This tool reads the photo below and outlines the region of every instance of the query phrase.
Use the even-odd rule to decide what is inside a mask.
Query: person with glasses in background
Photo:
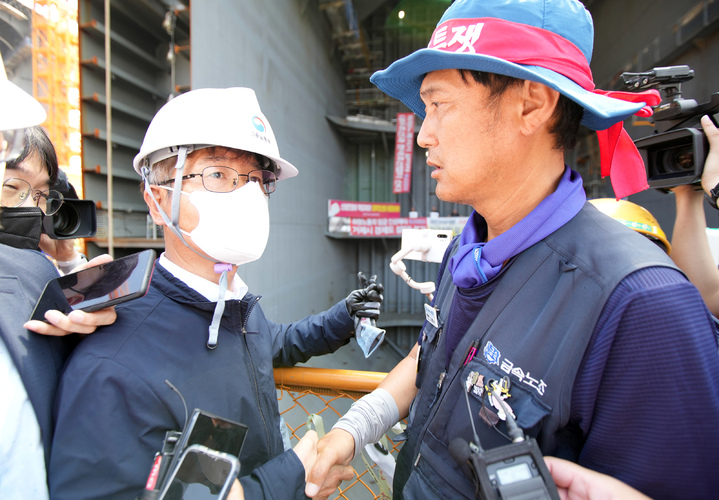
[[[46,114],[41,104],[7,79],[3,63],[0,57],[0,173],[3,177],[3,186],[0,192],[0,341],[0,461],[0,490],[4,499],[48,499],[46,466],[49,461],[52,438],[52,409],[57,381],[64,362],[78,337],[69,333],[91,333],[98,325],[111,323],[115,318],[114,308],[91,313],[75,311],[66,316],[59,311],[48,311],[45,321],[27,321],[46,283],[59,275],[53,263],[40,252],[43,216],[55,213],[62,204],[62,196],[51,189],[59,173],[54,147],[38,125],[45,120]],[[92,260],[87,266],[111,260],[109,254]]]
[[[9,208],[39,207],[44,217],[55,215],[64,203],[64,198],[61,192],[52,188],[61,184],[69,186],[65,173],[59,169],[57,157],[54,146],[41,126],[34,126],[26,129],[24,133],[24,146],[19,156],[13,160],[7,162],[3,188],[2,206]],[[17,244],[33,249],[39,248],[54,260],[59,270],[64,274],[87,262],[86,257],[75,249],[75,239],[53,239],[42,230],[42,218],[38,224],[36,212],[21,209],[15,212],[16,234],[6,236],[10,238],[16,238]],[[41,239],[37,243],[38,231]]]
[[[293,449],[283,440],[272,366],[290,366],[314,356],[332,352],[350,341],[356,316],[373,300],[381,301],[382,286],[373,282],[351,294],[326,311],[288,324],[276,324],[265,317],[259,300],[236,273],[239,266],[261,258],[269,237],[269,200],[278,182],[297,175],[297,169],[281,157],[272,128],[261,110],[254,91],[248,88],[196,89],[173,98],[158,111],[148,128],[133,167],[143,178],[144,197],[154,222],[163,227],[165,249],[156,262],[150,289],[145,296],[117,307],[118,321],[87,338],[73,351],[59,386],[54,446],[49,473],[52,499],[136,499],[147,482],[155,453],[161,450],[166,431],[183,429],[186,413],[181,399],[164,381],[169,381],[184,398],[188,409],[197,408],[249,426],[240,457],[242,487],[247,498],[304,498],[305,476],[315,460],[316,432],[310,431]]]

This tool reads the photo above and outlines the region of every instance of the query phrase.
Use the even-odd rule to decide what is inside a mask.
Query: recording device
[[[43,223],[43,230],[50,238],[59,240],[91,237],[95,236],[97,230],[96,209],[95,203],[91,200],[71,199],[65,198],[59,210],[54,214],[50,216],[44,216]]]
[[[230,486],[239,473],[240,467],[239,458],[248,429],[245,425],[196,408],[186,423],[182,432],[167,431],[161,452],[157,453],[144,490],[140,499],[145,500],[184,498],[188,500],[196,498],[217,498],[224,499],[229,489],[224,487],[228,482]],[[200,462],[200,454],[204,463],[210,463],[210,458],[218,461],[215,476],[209,478],[207,473],[197,474],[196,469],[192,474],[200,478],[207,487],[217,496],[190,496],[186,490],[183,496],[173,496],[173,492],[177,491],[177,485],[172,486],[173,482],[187,483],[187,479],[191,477],[190,470]],[[184,399],[179,392],[169,381],[165,381],[182,399],[184,405]],[[197,488],[207,494],[207,488]],[[236,472],[233,465],[236,461]]]
[[[156,254],[154,250],[150,249],[49,280],[36,304],[30,319],[45,321],[44,315],[49,310],[58,310],[65,314],[77,309],[90,312],[105,308],[143,296],[148,290]]]
[[[511,411],[498,393],[493,391],[495,399],[504,409],[507,425],[512,443],[487,450],[482,449],[479,439],[476,433],[467,391],[464,392],[474,436],[474,442],[470,443],[460,437],[453,439],[449,446],[450,455],[458,463],[465,474],[475,485],[475,497],[484,500],[524,500],[528,499],[545,500],[559,500],[559,494],[541,453],[535,439],[525,436],[523,431],[517,425]],[[509,379],[502,380],[508,388]],[[492,380],[487,387],[492,388]]]
[[[559,499],[558,492],[536,442],[533,438],[488,450],[482,450],[473,443],[469,444],[463,438],[456,438],[450,443],[449,450],[450,454],[460,465],[465,473],[476,485],[476,498],[485,500],[498,499]]]
[[[452,239],[452,230],[420,229],[407,228],[402,230],[401,245],[401,249],[411,249],[412,251],[402,258],[427,262],[440,263],[448,246]]]
[[[75,189],[68,180],[64,171],[60,170],[55,184],[52,189],[60,192],[64,199],[59,211],[50,216],[45,216],[43,222],[43,230],[50,238],[59,240],[91,237],[95,236],[97,229],[96,207],[94,201],[78,199]]]
[[[704,165],[708,152],[708,142],[700,123],[701,116],[708,115],[716,125],[719,121],[719,92],[712,94],[708,102],[697,104],[696,100],[682,98],[681,83],[690,80],[694,77],[694,71],[685,65],[680,66],[658,67],[646,72],[638,73],[623,73],[622,77],[626,87],[631,90],[659,89],[663,101],[654,109],[653,120],[655,124],[654,134],[634,141],[644,160],[647,171],[647,180],[650,187],[665,191],[679,185],[700,183]]]
[[[158,498],[166,500],[225,500],[234,482],[239,473],[240,465],[236,456],[211,449],[207,447],[195,444],[190,446],[183,451],[176,465],[169,472],[167,481]]]
[[[192,445],[199,444],[220,452],[232,454],[239,457],[248,429],[246,425],[226,419],[199,409],[195,409],[177,442],[175,457],[186,448]],[[178,458],[173,461],[177,462]]]

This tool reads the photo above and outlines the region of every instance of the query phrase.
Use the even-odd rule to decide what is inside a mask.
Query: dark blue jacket
[[[267,320],[258,302],[260,298],[249,293],[240,301],[227,301],[221,322],[217,349],[206,348],[209,327],[215,306],[156,263],[149,292],[142,298],[117,307],[118,318],[115,324],[101,329],[86,338],[72,354],[59,385],[56,408],[57,423],[49,473],[51,499],[133,499],[141,492],[149,473],[155,452],[159,451],[166,431],[183,429],[185,416],[181,400],[164,382],[166,378],[182,393],[190,410],[197,408],[249,425],[249,430],[240,458],[246,498],[304,498],[304,469],[293,451],[284,452],[272,366],[289,366],[313,356],[331,352],[348,342],[354,326],[343,300],[325,312],[290,324],[280,325]]]
[[[54,265],[39,251],[15,248],[0,243],[0,336],[5,343],[21,378],[36,415],[41,432],[45,453],[46,464],[49,460],[52,437],[52,408],[56,387],[62,367],[76,341],[76,336],[57,337],[37,334],[27,330],[22,326],[30,317],[36,302],[48,281],[59,276],[58,272]]]

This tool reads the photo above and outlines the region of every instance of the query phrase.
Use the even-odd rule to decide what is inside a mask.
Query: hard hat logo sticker
[[[266,128],[264,123],[261,118],[257,117],[259,116],[253,116],[252,121],[254,128],[260,132],[265,132]]]

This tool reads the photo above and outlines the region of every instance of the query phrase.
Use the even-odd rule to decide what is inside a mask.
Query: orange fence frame
[[[304,435],[309,421],[315,416],[322,417],[324,430],[328,431],[337,419],[348,409],[350,404],[375,389],[388,373],[379,372],[301,367],[291,368],[274,368],[274,378],[278,394],[278,404],[289,434],[292,446]],[[391,500],[387,493],[383,493],[372,475],[385,477],[375,464],[371,465],[372,473],[368,472],[367,467],[359,457],[351,463],[355,471],[355,479],[344,482],[330,498],[350,500]],[[396,456],[402,443],[393,443],[388,432],[391,453]],[[285,399],[288,394],[291,400]],[[336,406],[343,407],[339,411]]]

